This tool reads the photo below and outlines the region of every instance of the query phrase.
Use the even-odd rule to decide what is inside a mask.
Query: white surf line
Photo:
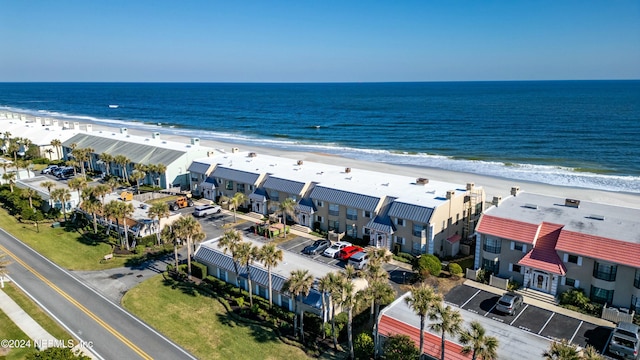
[[[529,304],[526,304],[525,306],[520,312],[509,324],[509,325],[513,325],[513,324],[524,312],[527,308],[528,308]]]
[[[572,336],[570,340],[568,341],[573,342],[574,339],[583,323],[585,322],[581,320],[580,324],[578,326]]]
[[[538,334],[542,334],[541,333],[546,327],[555,314],[555,312],[552,312],[551,316],[549,317],[543,326],[538,333]]]
[[[469,302],[477,295],[482,291],[479,288],[476,293],[473,295],[465,302],[459,307],[462,308]]]

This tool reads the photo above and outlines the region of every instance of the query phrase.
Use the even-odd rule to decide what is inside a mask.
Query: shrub
[[[367,333],[364,332],[357,335],[354,341],[354,354],[357,359],[370,359],[373,355],[374,349],[374,345],[372,337]]]
[[[590,303],[590,299],[585,295],[582,289],[572,289],[562,293],[560,296],[560,304],[565,305],[571,305],[575,306],[579,308],[586,309],[586,306]]]
[[[193,261],[191,262],[192,268],[191,266],[192,275],[200,279],[203,279],[207,277],[207,266],[203,264]]]
[[[342,337],[346,337],[346,325],[348,321],[348,314],[344,312],[339,314],[335,318],[335,328],[336,334],[339,339]],[[331,323],[330,321],[325,324],[325,337],[331,337]]]
[[[242,308],[244,306],[245,300],[243,296],[242,296],[235,298],[235,300],[238,306]]]
[[[419,257],[414,264],[414,268],[424,279],[430,275],[438,277],[442,269],[441,261],[434,255],[430,254],[426,254]]]
[[[150,235],[143,237],[137,239],[137,243],[141,245],[143,245],[147,247],[154,247],[157,242],[157,238],[155,234],[154,235]]]
[[[457,277],[461,276],[463,272],[462,268],[459,264],[455,263],[449,263],[448,267],[450,274]]]
[[[143,254],[147,246],[139,244],[137,245],[136,245],[133,251],[136,254]]]
[[[405,335],[395,335],[388,338],[384,344],[383,349],[383,354],[385,359],[390,360],[412,360],[418,358],[420,354],[420,352],[417,347],[409,336]]]
[[[507,285],[507,290],[510,291],[514,291],[518,290],[521,286],[521,284],[520,283],[516,281],[512,281],[510,280]]]

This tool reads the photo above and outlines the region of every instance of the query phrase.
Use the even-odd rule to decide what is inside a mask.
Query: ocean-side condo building
[[[67,139],[62,145],[64,153],[64,158],[70,158],[72,148],[87,148],[92,149],[88,162],[91,168],[101,170],[106,173],[122,177],[129,175],[134,171],[136,165],[165,165],[166,169],[163,173],[147,173],[141,181],[142,184],[151,184],[165,189],[173,187],[178,187],[183,190],[190,187],[189,168],[194,160],[215,155],[215,150],[201,145],[199,138],[191,138],[189,144],[161,139],[159,132],[154,132],[147,137],[128,134],[128,128],[122,128],[117,131],[94,131],[90,128]],[[101,154],[110,154],[113,160],[107,164],[101,158]],[[118,155],[126,157],[126,163],[121,163],[115,160]]]
[[[296,202],[295,222],[299,225],[312,229],[368,240],[371,245],[386,248],[393,251],[417,254],[429,253],[444,256],[453,256],[459,252],[461,240],[473,233],[473,229],[482,211],[485,196],[483,189],[472,184],[461,185],[366,170],[258,154],[253,152],[236,152],[220,156],[215,168],[199,187],[203,189],[215,186],[215,195],[231,197],[238,191],[247,195],[248,205],[252,212],[266,216],[278,211],[278,203],[289,197]],[[195,173],[190,178],[199,178]]]
[[[494,205],[484,212],[476,229],[476,248],[475,269],[483,268],[501,277],[513,279],[528,288],[557,296],[568,289],[581,288],[592,301],[640,311],[640,209],[522,192],[516,186],[506,199],[494,199]]]

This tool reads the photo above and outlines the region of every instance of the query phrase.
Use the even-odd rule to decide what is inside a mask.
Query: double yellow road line
[[[66,299],[105,329],[110,333],[121,341],[127,346],[144,359],[154,359],[146,353],[132,342],[84,306],[57,286],[35,270],[11,252],[7,250],[4,246],[0,245],[0,250],[6,254],[42,281],[59,294]]]

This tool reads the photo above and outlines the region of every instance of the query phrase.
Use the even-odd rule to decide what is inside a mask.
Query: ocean
[[[627,81],[543,81],[475,82],[366,83],[268,84],[230,83],[0,83],[0,109],[47,117],[166,133],[287,150],[321,152],[363,160],[442,169],[557,185],[623,192],[640,193],[640,80]]]

